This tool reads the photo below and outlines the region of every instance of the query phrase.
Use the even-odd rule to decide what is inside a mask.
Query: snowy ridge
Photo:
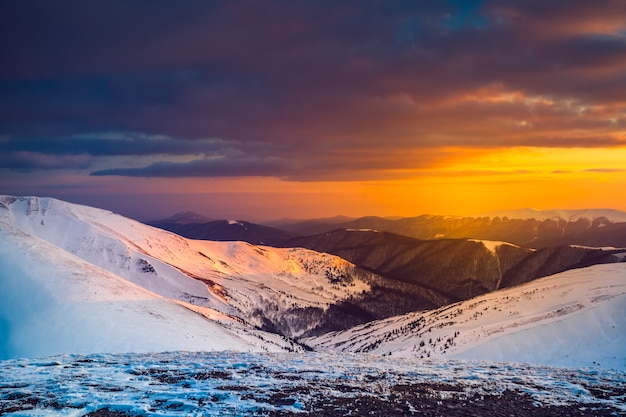
[[[296,336],[316,326],[320,319],[319,311],[324,311],[332,304],[368,289],[369,285],[356,275],[354,266],[338,257],[302,249],[280,249],[255,246],[240,242],[214,242],[189,240],[168,232],[142,224],[107,211],[68,203],[49,198],[2,196],[0,200],[0,224],[7,230],[14,229],[20,232],[25,240],[42,240],[54,246],[47,253],[65,252],[81,259],[86,267],[97,267],[168,299],[194,306],[197,311],[215,311],[226,317],[235,317],[253,326],[272,326],[287,335]],[[307,308],[317,309],[318,314],[312,314]],[[50,269],[59,268],[57,264],[50,264]]]
[[[560,366],[598,366],[626,369],[626,334],[623,330],[626,326],[626,262],[572,270],[431,311],[413,313],[361,325],[345,331],[329,333],[318,337],[306,339],[306,343],[325,352],[367,352],[385,355],[435,358],[480,359],[517,362],[527,362]]]
[[[119,276],[95,266],[46,242],[0,222],[0,299],[0,359],[20,357],[34,357],[65,353],[138,352],[177,350],[199,351],[204,350],[280,351],[291,348],[282,338],[259,331],[252,331],[229,317],[206,311],[207,320],[184,304],[171,301],[136,285]]]

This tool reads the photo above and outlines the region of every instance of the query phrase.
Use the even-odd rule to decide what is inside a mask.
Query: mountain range
[[[574,245],[597,247],[626,247],[626,212],[607,209],[567,210],[546,210],[522,209],[494,212],[480,216],[462,217],[425,215],[403,218],[387,218],[370,216],[353,219],[343,216],[321,219],[293,221],[289,220],[269,222],[263,225],[245,221],[225,220],[203,220],[204,216],[194,214],[186,216],[180,213],[168,218],[149,222],[153,226],[174,232],[188,238],[224,241],[246,241],[250,243],[284,247],[294,237],[318,235],[340,229],[368,229],[387,232],[423,240],[446,239],[473,239],[506,242],[525,247],[538,249],[551,246]]]
[[[31,357],[62,353],[144,352],[170,350],[236,350],[251,351],[358,350],[341,345],[347,338],[363,351],[417,356],[475,352],[475,358],[505,349],[501,336],[536,340],[561,322],[570,331],[553,332],[558,339],[523,355],[512,350],[507,360],[518,358],[543,363],[557,360],[545,352],[552,346],[564,346],[581,336],[579,326],[585,326],[584,338],[604,340],[608,349],[591,354],[588,349],[569,353],[571,363],[588,364],[597,358],[612,367],[626,368],[626,356],[613,348],[622,342],[626,275],[626,250],[613,248],[556,247],[537,250],[507,243],[467,239],[441,239],[426,241],[368,230],[342,230],[306,238],[294,238],[292,244],[340,253],[342,257],[301,247],[277,248],[246,243],[193,240],[101,210],[48,198],[0,196],[0,358]],[[419,348],[426,328],[435,333],[439,325],[446,331],[428,352]],[[500,311],[513,296],[520,306],[504,314],[487,315],[486,311]],[[411,337],[410,348],[389,345],[399,333]],[[464,327],[452,318],[472,313],[475,328]],[[576,268],[550,277],[556,289],[547,290],[539,276]],[[477,339],[473,335],[487,325],[494,329],[489,336]],[[529,297],[542,305],[535,315],[525,301]],[[515,316],[524,317],[523,324],[507,325]],[[440,341],[452,337],[447,349]],[[576,283],[583,273],[586,285]],[[469,305],[480,302],[481,311]],[[618,330],[610,332],[607,322]]]
[[[288,247],[301,247],[336,255],[383,277],[419,285],[432,290],[446,299],[447,303],[467,299],[496,290],[522,284],[535,279],[571,269],[597,264],[619,262],[626,256],[626,250],[611,248],[594,248],[569,245],[536,249],[524,248],[510,243],[469,239],[453,239],[419,240],[386,232],[382,232],[365,229],[339,229],[319,235],[292,239],[283,244]]]
[[[590,210],[588,211],[557,211],[537,214],[533,211],[523,211],[516,217],[499,216],[471,217],[459,217],[424,215],[416,217],[393,219],[369,216],[342,223],[328,223],[312,221],[278,225],[274,226],[302,236],[317,235],[339,229],[369,229],[389,232],[424,240],[447,238],[470,238],[482,240],[501,241],[531,248],[565,245],[578,245],[600,247],[605,246],[626,247],[626,213],[613,210]]]
[[[476,219],[439,216],[393,219],[374,217],[366,217],[342,223],[346,218],[340,217],[296,223],[297,231],[333,229],[316,235],[293,237],[296,233],[240,221],[214,221],[203,223],[188,222],[181,224],[179,215],[150,224],[175,232],[189,238],[232,241],[238,240],[281,247],[300,247],[336,255],[387,279],[380,280],[373,290],[378,296],[341,303],[341,315],[348,317],[356,314],[366,321],[378,316],[370,311],[376,300],[383,300],[399,314],[419,309],[430,309],[567,270],[596,264],[618,262],[623,258],[623,250],[610,247],[588,247],[567,243],[580,234],[614,237],[613,229],[619,230],[625,224],[609,222],[607,215],[618,221],[622,212],[606,210],[558,211],[543,212],[528,209],[504,213],[516,217],[531,215],[537,217],[529,219],[487,218]],[[552,233],[560,234],[559,245],[536,248],[519,246],[508,242],[521,233],[529,234],[523,240],[536,241],[538,235],[545,237]],[[462,238],[444,238],[440,232],[446,223],[455,230],[449,235],[470,236],[482,236],[497,233],[509,240],[498,241]],[[426,240],[408,237],[411,231],[439,238]],[[337,226],[369,226],[371,228],[336,228]],[[402,234],[380,231],[384,229],[403,230]],[[562,233],[552,227],[564,223]],[[575,223],[567,222],[557,215],[566,216]],[[615,240],[623,239],[622,235],[618,233]],[[604,227],[582,227],[596,224]],[[572,231],[579,229],[583,231],[577,234]]]

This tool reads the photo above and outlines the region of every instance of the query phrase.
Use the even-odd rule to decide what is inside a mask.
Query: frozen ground
[[[626,414],[626,372],[596,368],[568,369],[495,362],[422,360],[352,354],[347,355],[212,352],[208,353],[170,353],[121,355],[59,356],[36,359],[7,360],[0,362],[0,414],[10,416],[87,416],[91,417],[253,415],[353,415],[500,416],[617,416]]]

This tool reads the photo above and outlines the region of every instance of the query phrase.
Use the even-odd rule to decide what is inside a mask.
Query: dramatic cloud
[[[272,1],[136,1],[114,0],[105,2],[25,0],[0,4],[0,46],[4,54],[0,70],[0,169],[10,172],[68,170],[100,178],[114,176],[172,178],[201,177],[271,177],[296,181],[330,181],[392,179],[424,176],[426,169],[446,177],[450,164],[467,154],[514,148],[624,148],[626,137],[626,2],[619,0],[495,1]],[[551,167],[548,172],[610,173],[615,166]],[[459,169],[473,175],[527,172],[506,167]]]
[[[179,142],[126,140],[119,154],[210,152],[190,139],[213,137],[235,142],[299,145],[303,151],[315,147],[359,149],[379,146],[383,142],[391,148],[458,145],[475,146],[553,145],[564,146],[622,146],[624,138],[616,136],[624,122],[626,87],[626,5],[620,1],[592,2],[400,2],[274,2],[262,5],[254,2],[134,2],[114,1],[99,5],[75,1],[51,2],[14,2],[2,4],[2,46],[7,58],[0,70],[0,125],[5,133],[26,143],[19,150],[56,154],[114,155],[114,143],[87,138],[77,141],[74,136],[92,132],[125,131],[182,138]],[[605,108],[603,115],[579,109]],[[492,97],[483,94],[495,85],[499,88]],[[466,99],[478,91],[484,92],[476,101]],[[496,99],[508,95],[514,98],[504,103]],[[565,103],[576,103],[576,108],[563,108]]]

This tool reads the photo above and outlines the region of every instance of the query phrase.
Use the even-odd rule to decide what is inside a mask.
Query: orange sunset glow
[[[374,3],[350,2],[338,4],[275,2],[260,10],[248,2],[170,5],[161,9],[115,3],[107,7],[42,4],[38,9],[14,4],[2,6],[3,47],[9,62],[0,69],[0,193],[50,196],[106,208],[145,221],[189,208],[212,217],[263,220],[336,216],[416,216],[422,214],[473,215],[500,209],[531,207],[539,209],[626,208],[626,84],[626,2],[612,0],[596,2],[517,2],[475,1]],[[120,33],[106,35],[113,20]],[[26,22],[38,22],[34,30],[26,31]],[[66,27],[67,37],[55,31],[57,26]]]

